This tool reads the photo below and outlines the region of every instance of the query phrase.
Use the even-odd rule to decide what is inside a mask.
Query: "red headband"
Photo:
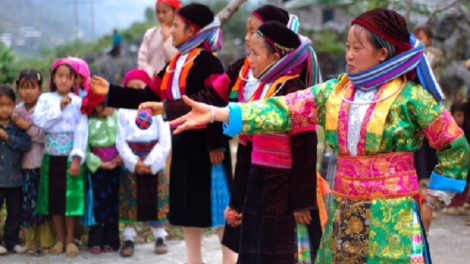
[[[181,7],[182,6],[180,1],[178,0],[157,0],[157,3],[164,3],[169,5],[175,8],[176,9],[180,9]]]
[[[176,15],[178,16],[185,21],[191,25],[189,26],[192,26],[194,28],[195,32],[199,32],[202,28],[192,22],[186,18],[182,15],[178,13]]]
[[[253,10],[252,15],[259,19],[262,23],[265,23],[264,19],[255,11],[254,12]]]
[[[386,35],[382,32],[378,30],[363,20],[356,19],[351,22],[351,25],[357,24],[364,27],[369,30],[386,40],[388,42],[394,44],[397,48],[397,54],[399,54],[405,51],[412,49],[413,47],[410,43],[402,42],[395,39]]]

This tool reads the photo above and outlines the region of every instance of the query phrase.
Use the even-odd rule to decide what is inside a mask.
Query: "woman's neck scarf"
[[[186,54],[192,50],[199,47],[203,48],[211,52],[216,52],[220,50],[222,46],[222,36],[223,34],[220,28],[221,24],[219,18],[214,18],[213,22],[209,24],[197,32],[192,38],[181,45],[177,48],[180,54]]]
[[[291,50],[285,48],[275,43],[274,44],[275,49],[286,55],[279,60],[270,65],[258,76],[255,77],[263,83],[271,83],[280,77],[287,74],[299,74],[304,68],[304,63],[307,62],[307,74],[305,84],[308,87],[320,83],[320,74],[316,54],[311,46],[312,43],[310,39],[299,35],[299,37],[301,44],[298,48]],[[263,36],[268,42],[272,42]]]

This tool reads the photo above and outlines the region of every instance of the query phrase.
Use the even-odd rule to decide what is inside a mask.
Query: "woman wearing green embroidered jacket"
[[[329,210],[329,218],[315,263],[431,263],[425,234],[429,227],[432,217],[432,210],[440,200],[449,203],[451,197],[464,189],[468,166],[469,148],[462,131],[453,120],[449,112],[443,109],[439,103],[444,98],[423,54],[424,46],[408,31],[405,19],[396,12],[381,8],[364,13],[354,20],[346,41],[347,73],[320,85],[282,97],[275,97],[247,104],[232,104],[227,108],[216,108],[184,98],[192,108],[192,112],[172,122],[183,123],[174,133],[214,120],[227,122],[226,133],[232,135],[240,133],[247,134],[284,132],[319,123],[326,129],[326,141],[339,153],[334,188],[334,197]],[[432,147],[436,149],[439,163],[433,172],[428,186],[427,197],[420,206],[418,194],[418,182],[413,161],[413,152],[420,148],[423,136],[428,139]]]

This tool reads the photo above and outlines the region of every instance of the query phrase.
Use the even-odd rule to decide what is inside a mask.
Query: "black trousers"
[[[8,250],[11,251],[16,245],[21,244],[19,241],[19,235],[20,227],[23,221],[22,214],[23,188],[23,185],[19,187],[0,187],[0,210],[3,206],[5,201],[7,208],[7,216],[4,228],[3,240]]]
[[[88,242],[88,247],[98,246],[102,247],[106,245],[112,247],[115,251],[119,250],[120,246],[119,228],[119,224],[117,221],[116,223],[106,224],[101,224],[95,225],[90,227]]]

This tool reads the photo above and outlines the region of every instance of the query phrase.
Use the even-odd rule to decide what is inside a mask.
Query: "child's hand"
[[[69,171],[69,175],[72,176],[76,176],[80,174],[80,157],[76,156],[74,156],[72,161],[70,165]]]
[[[28,122],[19,115],[15,114],[11,116],[13,121],[16,125],[17,126],[23,130],[27,130],[31,127],[31,123]]]
[[[60,105],[62,111],[66,106],[70,104],[72,100],[68,95],[64,96],[63,95]]]
[[[146,102],[139,105],[139,111],[141,111],[144,109],[149,109],[153,112],[152,113],[153,116],[162,115],[164,111],[163,103],[161,102]]]
[[[141,174],[152,174],[151,167],[150,165],[144,165],[143,173]]]
[[[171,25],[163,24],[161,27],[161,33],[163,37],[163,40],[166,41],[170,36],[170,29]]]
[[[109,88],[109,84],[104,78],[94,75],[89,84],[92,91],[97,94],[102,95],[107,95],[108,93]]]
[[[240,225],[241,223],[242,214],[232,209],[228,206],[227,207],[224,212],[224,217],[227,221],[227,223],[233,227],[236,227]]]
[[[117,166],[121,166],[123,165],[123,161],[121,157],[119,156],[117,156],[113,161],[115,162]]]
[[[210,160],[212,164],[212,165],[216,165],[220,163],[224,160],[224,151],[225,150],[221,149],[210,150]]]
[[[312,219],[309,210],[305,210],[303,211],[295,212],[293,213],[296,221],[297,223],[302,225],[306,225],[310,224],[310,223]]]
[[[138,174],[144,174],[144,166],[145,166],[141,160],[139,159],[136,164],[135,167],[135,172]]]
[[[8,140],[8,135],[5,130],[1,129],[0,130],[0,138],[2,138],[4,140]]]
[[[100,165],[100,169],[109,170],[114,170],[117,166],[116,162],[114,161],[110,161],[112,162],[104,162]]]

